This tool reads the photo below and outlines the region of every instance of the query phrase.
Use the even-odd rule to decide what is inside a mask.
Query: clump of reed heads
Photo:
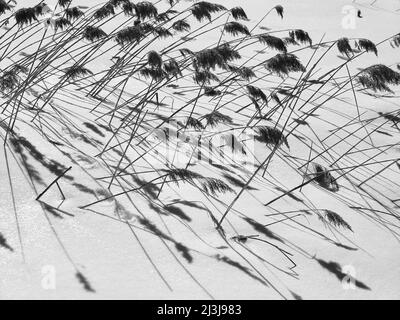
[[[36,48],[37,60],[28,55],[18,60],[25,71],[9,68],[0,72],[0,91],[11,99],[6,101],[3,108],[13,120],[18,121],[18,107],[31,116],[30,120],[40,128],[51,115],[58,124],[70,123],[73,116],[66,112],[55,113],[53,102],[72,80],[79,86],[78,93],[97,102],[90,113],[106,132],[98,135],[106,141],[85,139],[84,143],[100,149],[98,156],[104,160],[111,172],[108,182],[108,191],[96,203],[134,193],[148,202],[163,196],[163,185],[173,183],[180,187],[184,183],[195,186],[212,200],[211,196],[234,193],[231,185],[216,177],[208,177],[188,168],[193,164],[190,159],[185,168],[175,168],[174,163],[166,162],[162,168],[149,167],[159,188],[152,186],[152,195],[147,194],[149,187],[146,183],[132,186],[124,177],[131,176],[134,181],[143,181],[142,176],[135,170],[142,158],[152,164],[154,159],[153,145],[145,139],[157,130],[163,130],[167,122],[175,121],[179,133],[185,133],[188,128],[196,132],[196,138],[200,141],[213,130],[226,131],[226,143],[236,145],[237,138],[230,133],[234,128],[255,130],[255,139],[267,147],[268,155],[249,175],[249,179],[243,183],[220,221],[219,226],[244,191],[262,169],[267,170],[272,157],[290,156],[293,136],[300,137],[295,125],[306,122],[319,107],[306,95],[309,90],[317,95],[334,80],[334,76],[318,76],[318,62],[314,65],[313,50],[331,50],[313,42],[309,32],[299,29],[290,30],[258,31],[250,22],[244,9],[239,7],[230,8],[204,1],[187,4],[170,1],[168,9],[146,1],[110,0],[94,10],[89,10],[73,5],[75,1],[59,1],[54,42],[47,42],[43,49]],[[361,88],[369,90],[391,92],[391,87],[400,84],[400,75],[390,67],[376,65],[366,68],[356,76],[349,76],[355,92]],[[354,49],[349,39],[342,38],[330,44],[348,58],[341,68],[345,67],[350,60],[356,58],[357,50],[378,54],[377,45],[366,39],[355,39]],[[308,171],[313,183],[330,192],[339,191],[339,186],[329,169],[314,163]],[[34,31],[44,9],[42,5],[18,10],[13,16],[19,27]],[[339,216],[327,211],[323,217],[333,225],[350,229]],[[27,108],[23,89],[39,91],[31,102],[33,111]],[[103,58],[112,62],[98,72],[89,71]],[[296,45],[296,52],[310,52],[310,60],[306,65],[291,48]],[[60,82],[44,91],[43,86],[55,74]],[[285,10],[280,4],[270,10],[283,19]],[[10,14],[7,2],[0,0],[0,14]],[[249,57],[248,51],[261,48],[264,55],[261,59],[257,54]],[[301,109],[310,104],[316,109],[299,116]],[[394,48],[400,43],[398,36],[390,40]],[[87,290],[91,287],[82,277],[78,277]],[[128,157],[128,151],[137,153],[135,161]],[[110,192],[119,186],[130,186],[122,191]],[[5,56],[14,49],[14,44],[10,42],[10,50],[2,51]],[[207,42],[203,47],[192,45],[203,40]],[[139,90],[136,86],[139,81],[145,84]],[[64,67],[67,59],[71,62],[71,67]],[[14,101],[24,101],[13,108]],[[170,143],[167,138],[160,143]],[[159,112],[155,113],[154,104]]]

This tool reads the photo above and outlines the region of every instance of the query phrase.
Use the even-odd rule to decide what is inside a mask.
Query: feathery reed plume
[[[207,19],[211,22],[211,13],[219,12],[227,9],[223,6],[218,4],[210,3],[205,1],[201,1],[196,3],[191,7],[191,12],[194,17],[200,22],[205,19]]]
[[[43,2],[33,7],[35,11],[35,13],[37,17],[47,13],[51,11],[49,7],[48,7],[46,3]]]
[[[221,68],[227,68],[226,64],[234,60],[241,58],[240,54],[235,50],[228,45],[229,44],[225,44],[215,48],[202,50],[196,53],[194,59],[193,63],[196,70],[203,69],[207,70],[210,69],[215,69],[217,66]]]
[[[393,91],[387,85],[400,85],[400,73],[397,72],[382,64],[376,64],[378,65],[373,65],[363,70],[358,77],[358,81],[364,88],[373,90],[375,92],[380,91],[384,91],[392,93]]]
[[[207,70],[210,69],[215,69],[217,65],[218,66],[222,68],[224,66],[225,62],[223,58],[215,48],[211,49],[205,49],[200,51],[195,54],[195,57],[193,61],[194,66],[196,70],[203,69]]]
[[[278,5],[274,7],[275,10],[279,16],[283,19],[283,14],[284,10],[283,6],[279,5]]]
[[[297,29],[289,32],[289,38],[293,40],[292,42],[288,39],[285,40],[290,44],[299,44],[296,42],[299,42],[303,44],[307,44],[312,45],[312,40],[307,32],[301,29]]]
[[[219,179],[213,178],[203,178],[201,182],[202,188],[207,194],[211,194],[215,195],[218,193],[222,193],[233,192],[233,189],[223,181]]]
[[[55,30],[57,31],[58,29],[63,30],[72,24],[71,23],[67,18],[62,17],[55,19]]]
[[[344,37],[344,38],[339,39],[337,42],[337,46],[338,50],[341,54],[345,54],[348,58],[352,52],[353,54],[353,50],[350,45],[349,40],[349,39]]]
[[[148,53],[147,58],[148,64],[152,67],[157,68],[161,68],[162,64],[163,63],[162,58],[159,53],[153,50]]]
[[[237,51],[233,48],[231,48],[229,44],[224,44],[215,48],[215,49],[219,55],[223,58],[224,62],[223,67],[225,67],[227,63],[237,59],[239,59],[242,57],[241,56],[238,51]]]
[[[225,32],[234,36],[239,36],[237,35],[241,34],[249,36],[250,34],[250,32],[246,26],[236,21],[232,21],[225,24],[224,29]]]
[[[172,181],[177,184],[179,184],[179,180],[188,181],[192,183],[194,183],[196,178],[197,179],[202,178],[203,176],[197,173],[187,169],[179,168],[177,168],[173,169],[163,170],[166,174],[167,177]]]
[[[144,34],[145,34],[149,33],[154,32],[155,27],[150,23],[146,22],[142,22],[136,25],[136,26],[141,29]]]
[[[58,4],[62,7],[65,8],[73,1],[71,0],[58,0]]]
[[[27,67],[19,64],[14,64],[16,65],[13,65],[11,70],[17,74],[20,73],[25,73],[25,75],[29,71]]]
[[[178,78],[178,75],[182,76],[182,73],[180,68],[178,64],[175,59],[171,58],[171,59],[163,64],[164,71],[169,75],[173,77],[175,77],[174,76]]]
[[[258,38],[259,42],[269,47],[270,48],[275,49],[281,52],[286,53],[287,51],[286,45],[284,41],[281,39],[277,37],[270,35],[259,35]]]
[[[201,85],[210,84],[212,80],[213,81],[218,82],[220,81],[218,77],[214,74],[208,70],[197,70],[194,75],[193,79],[196,83]]]
[[[168,29],[161,27],[158,26],[154,28],[153,33],[157,35],[158,37],[163,38],[172,37],[173,35]]]
[[[217,90],[211,87],[205,86],[204,89],[204,95],[207,96],[213,96],[211,97],[217,96],[221,94],[221,91],[219,90]]]
[[[136,4],[134,8],[136,16],[140,19],[138,20],[143,20],[147,18],[153,18],[157,17],[158,13],[157,9],[152,3],[147,1],[143,1]]]
[[[376,45],[371,41],[367,39],[359,39],[358,43],[357,41],[357,46],[361,49],[363,49],[368,52],[373,52],[376,56],[378,55],[378,51]]]
[[[181,48],[183,49],[179,49],[179,53],[180,52],[182,56],[186,57],[187,56],[194,56],[195,54],[194,52],[189,49],[185,48]]]
[[[230,188],[224,181],[215,178],[205,177],[195,172],[191,171],[187,169],[179,168],[174,169],[163,170],[168,178],[178,185],[180,180],[194,184],[196,180],[200,182],[203,191],[209,194],[214,194],[220,193],[233,192],[232,188]]]
[[[290,74],[288,72],[305,72],[306,69],[295,55],[286,53],[287,54],[278,54],[267,61],[265,65],[266,69],[281,76]]]
[[[287,45],[296,45],[296,46],[300,44],[293,38],[289,36],[290,37],[284,37],[283,40],[286,46]]]
[[[178,11],[170,9],[162,13],[157,15],[155,19],[158,22],[166,22],[172,20],[171,15],[175,15],[179,13]]]
[[[178,20],[173,23],[172,25],[172,29],[179,32],[185,32],[190,31],[191,27],[189,23],[185,22],[187,21],[183,19],[182,20]]]
[[[339,186],[336,181],[328,170],[321,165],[316,163],[313,163],[312,169],[312,173],[311,173],[314,177],[314,181],[315,181],[323,188],[333,192],[337,192],[339,190]]]
[[[284,143],[289,149],[289,145],[288,142],[286,138],[280,130],[276,128],[267,126],[263,126],[258,129],[258,135],[254,137],[257,141],[267,144],[265,145],[279,146],[283,144]]]
[[[256,109],[259,113],[260,115],[258,116],[262,117],[261,108],[257,101],[258,100],[254,98],[250,96],[251,97],[249,97],[251,101],[254,105]]]
[[[278,94],[274,92],[270,94],[270,96],[279,106],[281,103],[279,96],[277,95]]]
[[[248,21],[248,18],[244,10],[240,7],[235,7],[231,9],[230,8],[230,12],[232,16],[235,20],[243,20]]]
[[[71,8],[67,8],[65,11],[65,15],[68,20],[72,21],[77,19],[84,15],[84,12],[82,11],[77,7],[73,7]]]
[[[129,26],[117,32],[116,37],[117,44],[124,45],[128,43],[137,42],[141,40],[145,35],[145,33],[140,25],[136,26]]]
[[[159,14],[158,14],[155,19],[155,21],[160,22],[165,22],[170,20],[169,13],[170,12],[164,12]]]
[[[107,3],[101,7],[94,12],[93,17],[96,19],[101,20],[106,18],[110,16],[115,14],[115,9],[112,3]]]
[[[0,90],[5,93],[9,91],[11,91],[17,86],[18,82],[18,80],[15,74],[11,72],[5,72],[4,74],[0,76]]]
[[[140,75],[141,75],[147,78],[150,78],[156,81],[160,81],[166,78],[167,76],[166,72],[160,68],[144,68],[139,71]]]
[[[228,70],[234,73],[244,80],[247,81],[248,81],[256,76],[254,72],[248,67],[238,67],[231,65],[227,65]]]
[[[393,38],[390,43],[390,44],[393,48],[398,47],[396,48],[400,47],[400,33],[395,36]]]
[[[324,212],[325,219],[330,223],[336,227],[342,227],[347,229],[351,231],[353,231],[351,227],[340,215],[333,211],[328,209],[327,208]],[[321,216],[320,219],[323,219]]]
[[[257,99],[261,99],[262,100],[266,103],[267,103],[267,98],[265,94],[261,89],[251,85],[247,85],[246,87],[248,92],[251,97],[257,100]]]
[[[101,28],[93,26],[87,26],[84,31],[83,33],[83,37],[88,40],[92,42],[93,42],[102,38],[106,37],[107,35]]]
[[[212,111],[214,112],[205,115],[204,118],[205,118],[207,122],[207,126],[213,127],[221,123],[226,124],[230,124],[233,122],[231,117],[227,115],[225,115],[217,111]]]
[[[0,0],[0,14],[4,14],[7,11],[11,10],[11,8],[8,3],[4,0]]]
[[[33,21],[37,21],[37,15],[35,7],[31,7],[29,8],[22,8],[16,11],[15,14],[15,19],[18,25],[21,26],[28,25],[32,23]]]
[[[18,81],[17,72],[13,70],[8,70],[10,71],[6,71],[1,75],[0,76],[0,91],[4,93],[10,92],[11,91],[18,85]]]
[[[66,69],[65,74],[65,75],[68,79],[72,79],[75,80],[81,77],[83,77],[89,75],[93,75],[93,73],[91,71],[84,67],[79,65],[75,65]]]
[[[197,119],[192,117],[188,117],[186,123],[186,127],[190,127],[195,129],[196,130],[200,130],[204,129],[204,127],[200,120]]]
[[[132,16],[135,9],[135,4],[130,1],[126,0],[128,1],[124,1],[122,5],[122,9],[125,15],[128,16]]]
[[[109,3],[113,6],[115,7],[113,8],[122,7],[122,5],[129,2],[128,0],[109,0]]]

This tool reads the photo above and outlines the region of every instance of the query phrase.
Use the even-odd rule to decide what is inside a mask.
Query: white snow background
[[[85,209],[79,207],[105,197],[110,180],[100,178],[112,175],[111,160],[116,165],[119,159],[117,154],[107,156],[107,162],[97,156],[112,135],[100,127],[101,135],[89,129],[84,123],[106,124],[109,119],[97,119],[102,111],[113,106],[120,88],[94,113],[88,112],[99,103],[80,88],[94,79],[87,79],[83,86],[70,84],[57,93],[43,118],[44,126],[61,112],[69,122],[55,121],[53,131],[44,128],[45,136],[31,123],[32,113],[22,112],[16,123],[16,132],[34,147],[24,149],[22,157],[10,146],[2,148],[5,131],[1,131],[0,166],[0,291],[0,299],[353,299],[400,299],[399,207],[388,199],[400,199],[400,172],[395,163],[360,188],[354,186],[383,169],[389,162],[362,167],[350,172],[352,176],[338,178],[339,192],[331,192],[312,182],[268,206],[264,204],[304,182],[303,172],[297,169],[309,159],[311,143],[314,149],[313,156],[334,145],[330,151],[314,160],[326,167],[354,146],[353,153],[339,159],[336,165],[343,168],[354,166],[376,155],[370,162],[399,158],[399,128],[377,115],[399,110],[398,88],[393,87],[395,97],[376,97],[357,90],[357,100],[362,121],[357,120],[358,112],[351,89],[325,104],[295,132],[300,138],[291,135],[288,139],[290,150],[283,144],[270,163],[264,178],[261,171],[234,205],[223,223],[224,237],[216,229],[212,216],[219,220],[234,197],[233,193],[208,196],[189,184],[166,183],[157,201],[146,194],[133,192],[118,198],[119,202],[105,201]],[[314,43],[335,40],[342,37],[365,38],[377,43],[399,32],[400,1],[391,0],[366,1],[314,0],[293,1],[218,0],[228,8],[242,6],[250,20],[246,23],[250,30],[268,10],[279,4],[284,8],[283,20],[274,11],[266,18],[254,32],[282,30],[277,36],[288,36],[288,30],[301,28],[309,33]],[[198,93],[189,76],[180,85],[187,86],[185,96],[175,93],[181,89],[164,88],[158,92],[165,105],[148,105],[148,122],[143,125],[141,135],[151,131],[159,121],[153,114],[168,115]],[[241,189],[231,181],[246,182],[255,170],[255,165],[229,162],[216,167],[203,159],[188,168],[204,176],[218,178],[230,184],[236,193]],[[381,63],[396,69],[400,48],[392,48],[387,41],[378,47],[378,56],[368,52],[349,64],[349,72],[353,74],[371,65]],[[130,148],[126,155],[133,160],[145,152],[144,161],[138,161],[134,170],[146,172],[152,168],[165,169],[162,156],[165,149],[162,145],[150,150]],[[234,112],[250,101],[242,99],[224,107],[221,112],[232,117],[233,127],[245,125],[254,111],[253,105],[239,114]],[[55,185],[42,198],[42,205],[34,198],[58,176],[48,168],[57,163],[64,168],[72,167],[68,179],[59,179],[65,201]],[[94,73],[107,69],[113,65],[112,58],[119,46],[111,41],[113,49],[86,66]],[[334,47],[316,69],[319,76],[345,61]],[[218,42],[221,27],[185,46],[195,51]],[[1,70],[24,57],[23,44],[40,40],[43,30],[24,39],[11,60],[1,59]],[[148,86],[149,80],[131,78],[125,89],[122,99],[128,99]],[[123,187],[139,186],[141,181],[152,181],[160,172],[137,174],[136,181],[128,175]],[[351,230],[326,222],[326,209],[336,212],[351,226]],[[199,116],[212,111],[217,100],[207,97],[198,104],[195,114]],[[255,141],[256,166],[273,150]],[[256,84],[267,92],[283,80],[274,76]],[[252,59],[249,65],[264,61],[277,53],[267,48]],[[42,183],[30,180],[26,168],[26,161],[40,175]],[[305,66],[314,51],[309,49],[296,53]],[[57,84],[59,77],[49,77],[41,87],[42,92]],[[241,52],[244,58],[250,58],[263,47],[248,47]],[[73,4],[91,7],[104,2],[73,0]],[[71,66],[73,58],[66,55],[57,64],[61,67]],[[290,119],[292,129],[303,112],[296,109]],[[349,13],[355,26],[345,27],[343,20]],[[190,111],[190,107],[175,118],[182,122]],[[286,84],[294,84],[299,74],[292,73]],[[114,193],[122,192],[121,185],[114,184],[110,190]],[[354,123],[331,135],[331,131],[347,124],[353,119]],[[154,43],[153,50],[162,50],[165,42]],[[337,82],[347,77],[345,68],[337,76]],[[278,113],[270,121],[262,120],[261,124],[268,125],[277,121]],[[35,5],[37,1],[23,0],[23,7]],[[362,18],[353,17],[352,9],[361,10]],[[35,101],[34,93],[27,91],[25,99]],[[31,154],[36,150],[43,157],[41,162]],[[35,52],[36,44],[26,49],[27,55]],[[239,242],[238,235],[253,236]],[[329,95],[335,84],[323,90]],[[306,104],[304,111],[310,111],[314,105]],[[125,133],[116,139],[123,141],[128,138]],[[182,7],[191,6],[192,2],[183,1]],[[288,117],[286,112],[279,123],[283,124]],[[245,90],[236,86],[232,94]],[[218,130],[228,130],[229,126],[221,125]],[[169,8],[163,0],[159,8]],[[48,0],[49,7],[54,7],[55,1]],[[60,72],[49,67],[45,72]],[[115,21],[104,29],[113,29]],[[86,278],[80,282],[78,272]],[[6,99],[3,95],[0,99],[2,106]],[[223,40],[233,38],[225,34]],[[304,92],[305,100],[311,92]],[[32,106],[28,101],[24,108]],[[324,100],[322,95],[316,103]]]

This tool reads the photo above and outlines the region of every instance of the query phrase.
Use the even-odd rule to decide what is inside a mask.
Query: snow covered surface
[[[399,143],[399,129],[377,117],[377,112],[391,112],[399,109],[399,98],[377,98],[357,92],[358,104],[364,121],[355,123],[331,135],[331,131],[357,118],[357,110],[351,90],[328,102],[316,112],[318,116],[307,119],[308,124],[298,127],[296,134],[305,138],[288,137],[289,149],[283,145],[270,163],[264,179],[261,171],[234,205],[223,224],[225,236],[216,230],[212,216],[219,220],[235,196],[231,192],[212,197],[189,185],[169,183],[164,186],[158,200],[153,203],[152,193],[158,193],[158,185],[150,185],[147,195],[135,193],[120,197],[118,203],[111,199],[85,209],[79,208],[105,196],[110,179],[99,179],[112,175],[113,169],[98,157],[112,134],[98,126],[98,133],[83,124],[92,123],[101,113],[89,113],[99,102],[71,85],[60,90],[54,98],[54,106],[69,115],[70,125],[55,120],[47,138],[29,123],[29,116],[17,122],[18,135],[25,138],[31,146],[24,149],[25,159],[11,147],[0,148],[0,232],[4,239],[0,248],[0,298],[5,299],[212,299],[400,299],[399,207],[387,199],[400,199],[400,170],[395,164],[365,184],[362,190],[349,181],[364,181],[389,163],[380,163],[358,168],[349,176],[338,179],[339,192],[331,192],[313,183],[266,206],[267,202],[302,183],[304,176],[297,168],[306,163],[313,142],[315,156],[330,146],[335,146],[315,161],[326,167],[354,146],[352,150],[371,149],[342,158],[337,162],[340,167],[354,166],[377,154],[370,162],[398,158],[400,150],[395,146],[386,149],[382,146]],[[341,37],[369,39],[377,43],[399,32],[400,1],[379,0],[371,7],[369,1],[304,0],[300,1],[282,0],[284,19],[273,13],[260,25],[275,30],[300,28],[308,31],[315,43],[334,40]],[[240,189],[240,178],[245,183],[255,169],[255,165],[211,165],[203,160],[189,166],[190,170],[227,181],[237,193]],[[398,63],[399,51],[386,43],[379,47],[379,57],[369,53],[349,64],[350,73],[379,62],[391,66]],[[241,0],[219,0],[226,7],[242,6],[250,17],[249,28],[269,9],[278,4],[273,1]],[[160,146],[135,163],[137,172],[152,168],[164,169],[161,155],[165,150]],[[42,197],[42,205],[34,199],[57,175],[50,169],[55,167],[64,169],[72,166],[67,178],[60,180],[65,201],[55,185]],[[177,99],[174,107],[166,97],[166,106],[149,106],[148,111],[168,116],[181,101],[170,87],[160,90],[160,99],[168,95]],[[346,29],[342,27],[343,9],[348,4],[362,11],[363,18],[355,19],[355,28]],[[243,103],[239,101],[223,109],[239,127],[245,125],[249,118],[248,112],[234,113]],[[324,209],[336,212],[350,225],[352,230],[335,227],[324,221]],[[342,62],[333,49],[318,68],[319,75]],[[147,86],[133,78],[128,84],[122,99],[127,99]],[[87,67],[94,72],[110,67],[112,51]],[[254,150],[257,166],[272,150],[256,141]],[[134,187],[157,177],[157,173],[151,172],[137,175]],[[26,162],[41,177],[32,184],[26,169]],[[199,115],[212,108],[215,101],[201,101]],[[128,149],[127,157],[134,159],[145,150]],[[101,2],[73,0],[74,5],[90,6]],[[305,65],[312,51],[301,51],[298,55]],[[86,288],[77,278],[78,270],[91,286]],[[234,239],[239,235],[257,235],[242,242]],[[374,149],[365,134],[375,129],[388,133],[374,132],[371,136]],[[150,120],[140,130],[150,132],[154,126]],[[126,189],[134,178],[128,176],[125,181],[119,180]],[[220,34],[217,29],[214,39],[207,39],[208,43],[217,42]],[[121,185],[110,188],[113,193],[121,192]],[[301,111],[296,110],[291,119],[302,116]],[[261,53],[253,61],[261,61],[266,58]],[[258,84],[262,88],[272,85],[267,81]],[[36,3],[32,1],[24,2],[24,7]],[[115,103],[117,91],[109,99]],[[124,141],[129,136],[126,132],[120,139]],[[115,153],[114,166],[120,160]],[[55,289],[50,285],[55,275]],[[279,84],[279,76],[272,79]]]

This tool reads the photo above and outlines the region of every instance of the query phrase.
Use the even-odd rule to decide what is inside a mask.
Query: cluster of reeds
[[[0,133],[5,146],[18,138],[18,126],[28,124],[56,147],[71,146],[69,138],[78,140],[96,152],[96,159],[107,167],[109,175],[98,180],[108,190],[103,196],[82,206],[85,210],[107,200],[115,200],[135,194],[151,204],[151,208],[166,208],[161,200],[164,191],[183,181],[213,202],[219,194],[224,199],[225,211],[215,222],[219,230],[228,214],[244,192],[249,192],[251,182],[265,180],[270,184],[274,183],[265,175],[272,160],[276,158],[294,168],[303,168],[301,176],[309,179],[267,203],[268,209],[277,200],[287,195],[294,197],[294,193],[313,181],[327,192],[339,192],[340,178],[350,180],[355,187],[354,169],[371,177],[375,173],[366,168],[375,160],[371,157],[362,164],[355,164],[351,154],[357,151],[350,148],[344,155],[314,132],[311,125],[307,126],[309,137],[300,129],[316,116],[317,110],[326,111],[325,106],[345,92],[353,94],[358,111],[357,95],[381,91],[395,94],[392,87],[400,84],[400,73],[383,64],[368,66],[356,74],[351,74],[347,65],[362,54],[378,54],[378,46],[389,41],[394,48],[399,46],[399,35],[395,35],[378,44],[366,39],[341,38],[336,41],[314,43],[305,29],[267,31],[260,25],[271,12],[284,19],[284,8],[279,5],[271,9],[253,28],[244,9],[239,7],[229,8],[209,2],[160,1],[156,3],[146,1],[112,0],[92,8],[74,6],[74,0],[58,1],[54,12],[43,2],[29,8],[17,7],[12,1],[0,0],[1,53],[0,82],[1,103],[0,110]],[[240,132],[251,130],[265,157],[258,162],[239,189],[222,179],[203,175],[189,168],[200,153],[206,153],[209,139],[218,132],[229,132],[230,141],[240,145],[243,154],[250,154]],[[177,137],[183,137],[195,130],[196,144],[187,163],[179,164],[154,150],[160,144],[188,143],[189,138],[173,142],[170,134],[155,144],[151,139],[159,129],[164,133],[172,123]],[[335,50],[345,56],[345,61],[322,75],[318,68],[324,57]],[[314,145],[310,157],[302,162],[290,153],[289,144],[309,148],[310,140]],[[339,215],[327,209],[323,220],[335,227],[351,228]],[[90,122],[85,127],[97,136],[93,138],[74,125],[83,119]],[[88,291],[94,290],[78,269],[75,275]],[[70,105],[62,99],[77,94],[82,105]],[[339,131],[349,132],[346,125],[336,124],[333,136]],[[365,128],[358,112],[359,126],[349,136]],[[330,168],[317,164],[316,159],[331,163]],[[228,163],[234,167],[244,167],[243,163]],[[365,142],[372,133],[368,133],[359,140]],[[59,133],[62,127],[70,138]],[[85,154],[86,150],[75,147],[76,151]],[[334,113],[341,116],[339,108]],[[148,181],[145,174],[152,174]],[[198,42],[204,43],[199,50]],[[20,145],[19,153],[25,152]]]

